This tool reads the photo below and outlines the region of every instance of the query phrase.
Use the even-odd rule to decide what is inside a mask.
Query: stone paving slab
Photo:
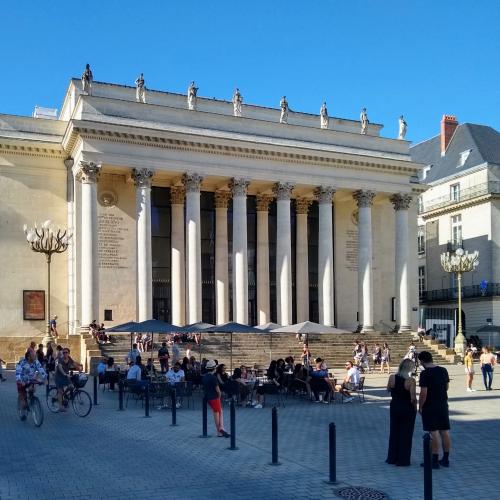
[[[66,414],[51,414],[45,409],[45,422],[40,429],[35,428],[31,421],[20,422],[16,414],[16,392],[12,374],[8,373],[9,381],[0,386],[0,409],[1,425],[0,500],[57,498],[156,499],[195,499],[208,496],[223,499],[275,499],[305,497],[338,498],[334,493],[341,485],[368,486],[384,492],[392,500],[423,499],[423,472],[419,465],[422,454],[422,428],[418,417],[414,435],[412,468],[397,468],[384,463],[388,438],[389,416],[389,398],[384,388],[388,377],[377,374],[367,376],[366,403],[322,405],[291,398],[279,410],[279,433],[280,466],[271,467],[271,405],[261,410],[237,408],[237,451],[228,450],[229,440],[214,436],[213,423],[209,413],[209,439],[201,439],[201,406],[198,400],[195,409],[178,410],[178,427],[171,427],[170,412],[153,409],[148,420],[141,406],[131,400],[126,411],[118,412],[117,393],[99,392],[99,404],[86,419],[78,418],[70,411]],[[434,471],[434,499],[500,498],[498,443],[500,390],[467,393],[464,389],[463,366],[448,367],[452,377],[450,396],[453,446],[450,469]],[[328,424],[333,421],[337,428],[337,477],[341,482],[334,486],[324,483],[328,478]],[[225,419],[229,428],[229,409],[225,407]]]

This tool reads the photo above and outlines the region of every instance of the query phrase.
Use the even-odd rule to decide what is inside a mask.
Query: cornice
[[[0,153],[24,156],[64,159],[67,155],[61,146],[47,146],[39,144],[20,144],[4,142],[0,142]]]
[[[387,172],[396,172],[409,175],[414,174],[418,169],[414,166],[392,165],[360,160],[353,160],[345,158],[332,158],[315,154],[304,154],[233,145],[224,145],[198,141],[161,137],[154,135],[146,135],[84,127],[73,125],[69,130],[63,141],[68,154],[73,156],[73,151],[77,138],[90,139],[113,143],[118,143],[172,150],[223,156],[228,156],[266,161],[270,160],[293,164],[304,164],[330,166],[340,168]]]
[[[421,213],[418,215],[424,219],[429,219],[433,218],[450,213],[456,212],[473,206],[478,205],[491,200],[495,200],[500,199],[500,195],[490,193],[482,196],[461,202],[455,203],[452,205]]]

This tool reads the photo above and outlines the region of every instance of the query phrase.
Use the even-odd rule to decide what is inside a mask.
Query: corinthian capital
[[[94,162],[90,162],[80,161],[76,175],[77,180],[83,183],[89,184],[90,183],[97,183],[99,175],[102,167]]]
[[[278,182],[274,184],[273,188],[273,192],[275,193],[277,200],[289,200],[291,196],[293,190],[295,186],[295,184],[286,182]]]
[[[228,204],[231,198],[231,192],[227,190],[222,190],[220,189],[215,192],[215,208],[222,208],[226,209],[228,208]]]
[[[256,199],[256,211],[267,212],[268,212],[269,208],[270,205],[274,197],[272,195],[259,193],[261,194],[257,194]]]
[[[315,187],[314,194],[317,198],[318,202],[321,204],[331,204],[333,199],[333,196],[336,190],[333,187],[329,186],[320,186],[316,188]]]
[[[135,167],[132,171],[132,178],[136,187],[151,187],[151,182],[154,172],[146,168],[137,169]]]
[[[250,180],[245,178],[232,178],[229,185],[233,195],[233,197],[238,196],[245,196],[247,195],[248,187]]]
[[[308,211],[310,206],[312,202],[312,199],[308,198],[298,198],[295,200],[296,212],[298,214],[308,214]]]
[[[183,186],[172,186],[170,189],[170,194],[171,204],[174,205],[182,205],[184,204],[185,194],[185,187]]]
[[[371,207],[373,203],[373,200],[375,196],[375,192],[367,190],[358,190],[353,193],[353,198],[356,200],[358,207]]]
[[[395,194],[390,197],[390,200],[394,207],[394,210],[397,211],[404,210],[408,210],[413,198],[412,197],[412,196],[408,194],[398,193],[400,194]]]
[[[200,192],[201,186],[202,180],[203,182],[203,177],[197,173],[193,173],[187,172],[182,177],[182,183],[184,184],[186,192]]]

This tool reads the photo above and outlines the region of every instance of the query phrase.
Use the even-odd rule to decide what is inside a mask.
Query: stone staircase
[[[413,340],[418,351],[431,350],[437,364],[447,364],[457,362],[453,351],[426,338],[423,343],[416,340],[412,334],[374,333],[365,334],[319,334],[309,335],[309,347],[313,358],[318,356],[324,358],[330,368],[343,369],[345,361],[352,359],[352,352],[355,340],[359,339],[367,344],[370,353],[375,343],[381,345],[386,341],[391,348],[392,366],[397,365],[407,352],[409,344]],[[268,367],[270,359],[285,358],[292,355],[299,362],[302,349],[302,344],[291,334],[266,334],[233,334],[232,347],[232,367],[243,365],[250,366]],[[221,363],[225,363],[229,368],[231,356],[231,348],[230,334],[220,334],[210,333],[202,335],[201,358],[216,359]],[[130,349],[130,334],[125,334],[112,336],[112,343],[100,345],[102,354],[113,357],[118,365],[123,365],[127,354]],[[154,357],[157,364],[157,350],[164,339],[163,335],[155,335]],[[199,358],[200,354],[199,346],[192,343],[192,354]],[[180,345],[181,357],[185,355],[187,344]],[[92,357],[90,366],[94,366],[99,361],[99,357]],[[144,352],[143,360],[145,363],[150,354]]]

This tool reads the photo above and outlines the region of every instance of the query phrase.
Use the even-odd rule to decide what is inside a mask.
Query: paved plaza
[[[45,407],[45,422],[41,428],[35,428],[31,420],[21,423],[16,414],[16,396],[13,373],[8,372],[8,381],[0,386],[0,403],[1,427],[0,500],[57,498],[86,499],[183,499],[216,498],[220,499],[337,498],[335,491],[347,485],[367,486],[383,492],[392,500],[423,499],[423,471],[419,465],[422,457],[422,427],[418,417],[414,435],[412,467],[398,468],[384,464],[388,436],[389,418],[389,399],[384,388],[387,375],[367,375],[366,403],[319,405],[291,398],[279,410],[279,466],[271,467],[271,405],[261,410],[246,408],[237,409],[237,451],[228,451],[229,439],[214,437],[212,418],[209,413],[209,439],[201,439],[201,403],[197,400],[195,409],[178,410],[178,427],[171,427],[171,413],[152,409],[151,418],[145,418],[141,404],[130,400],[127,411],[118,412],[118,393],[99,392],[99,404],[86,419],[77,418],[70,410],[67,414],[49,414]],[[434,471],[434,499],[500,498],[498,445],[500,392],[497,379],[491,392],[483,391],[478,377],[475,382],[476,393],[467,393],[464,389],[463,366],[448,367],[452,379],[450,393],[453,446],[450,469]],[[328,478],[328,425],[331,421],[337,425],[337,477],[340,484],[330,485],[325,482]],[[225,416],[229,429],[229,411],[225,407]],[[87,383],[87,389],[92,392],[92,383]]]

